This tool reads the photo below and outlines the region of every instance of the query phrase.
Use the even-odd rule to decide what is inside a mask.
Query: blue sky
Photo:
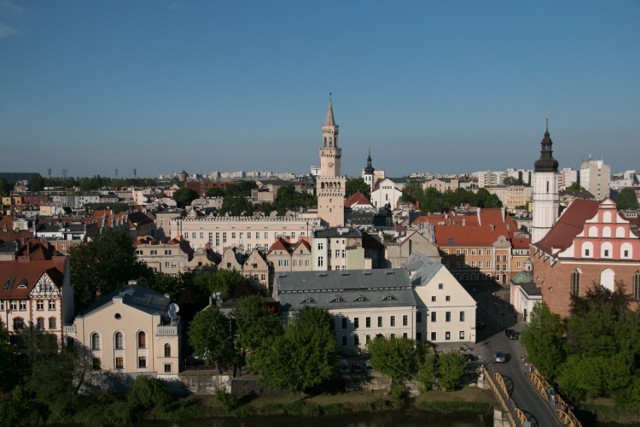
[[[324,0],[134,1],[0,0],[0,171],[36,171],[60,176],[64,167],[70,176],[106,175],[132,176],[134,167],[141,177],[185,169],[190,172],[257,170],[306,172],[317,163],[329,91],[340,128],[344,175],[359,175],[370,147],[374,166],[395,177],[417,172],[468,172],[493,169],[531,168],[538,156],[547,114],[559,167],[575,167],[590,155],[610,163],[613,171],[640,168],[640,1],[422,1]]]

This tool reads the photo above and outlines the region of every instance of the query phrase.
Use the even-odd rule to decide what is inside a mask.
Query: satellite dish
[[[179,307],[177,304],[173,303],[171,303],[169,307],[169,311],[168,313],[170,318],[174,321],[177,319],[177,314],[179,311]]]

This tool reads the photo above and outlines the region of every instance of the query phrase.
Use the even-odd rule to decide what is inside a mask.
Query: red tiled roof
[[[34,286],[44,273],[48,274],[52,281],[60,288],[63,283],[63,276],[65,257],[60,257],[53,260],[36,260],[20,259],[13,261],[0,261],[0,299],[28,299],[30,293]]]
[[[360,191],[358,191],[355,193],[347,199],[345,201],[344,206],[346,207],[350,207],[355,204],[364,205],[371,205],[371,204],[370,200],[365,197]]]
[[[552,253],[552,248],[563,250],[567,248],[572,244],[573,240],[583,229],[584,223],[596,215],[600,202],[596,200],[591,200],[575,199],[563,212],[555,224],[543,239],[533,245],[548,253]]]
[[[275,241],[271,246],[267,254],[269,254],[276,250],[285,251],[291,254],[291,248],[289,242],[284,239],[281,237],[277,237]]]

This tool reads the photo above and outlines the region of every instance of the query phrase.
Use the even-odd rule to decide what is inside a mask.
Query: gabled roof
[[[271,254],[274,251],[285,251],[290,254],[292,250],[289,240],[279,236],[277,237],[276,237],[275,241],[271,246],[269,249],[267,254]]]
[[[11,299],[28,299],[30,293],[35,285],[44,274],[48,274],[52,281],[58,288],[62,287],[64,280],[64,266],[66,257],[57,257],[52,260],[31,260],[23,258],[13,261],[0,261],[0,299],[4,300]]]
[[[572,244],[573,240],[583,229],[584,223],[596,215],[600,202],[595,200],[591,200],[575,199],[562,213],[550,231],[538,242],[533,245],[547,253],[552,253],[552,248],[563,250],[567,249]]]
[[[160,293],[139,285],[131,285],[120,289],[107,295],[101,297],[82,313],[78,316],[86,316],[107,306],[113,304],[113,300],[117,298],[122,298],[122,303],[133,308],[147,313],[153,315],[160,315],[167,312],[170,302],[168,297]]]
[[[371,204],[370,200],[366,197],[359,191],[355,193],[347,199],[345,201],[344,206],[348,208],[355,204],[360,205],[371,205]]]

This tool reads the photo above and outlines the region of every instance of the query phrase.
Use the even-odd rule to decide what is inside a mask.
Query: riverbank
[[[176,421],[213,417],[245,417],[257,415],[326,416],[363,412],[376,412],[397,410],[402,408],[411,407],[421,411],[446,414],[455,413],[471,413],[486,415],[491,413],[496,402],[491,392],[473,387],[468,387],[459,391],[451,392],[431,391],[409,399],[397,399],[382,391],[354,391],[336,394],[323,394],[311,396],[298,395],[246,397],[235,402],[230,402],[212,395],[191,396],[175,402],[168,407],[154,409],[146,419]]]

